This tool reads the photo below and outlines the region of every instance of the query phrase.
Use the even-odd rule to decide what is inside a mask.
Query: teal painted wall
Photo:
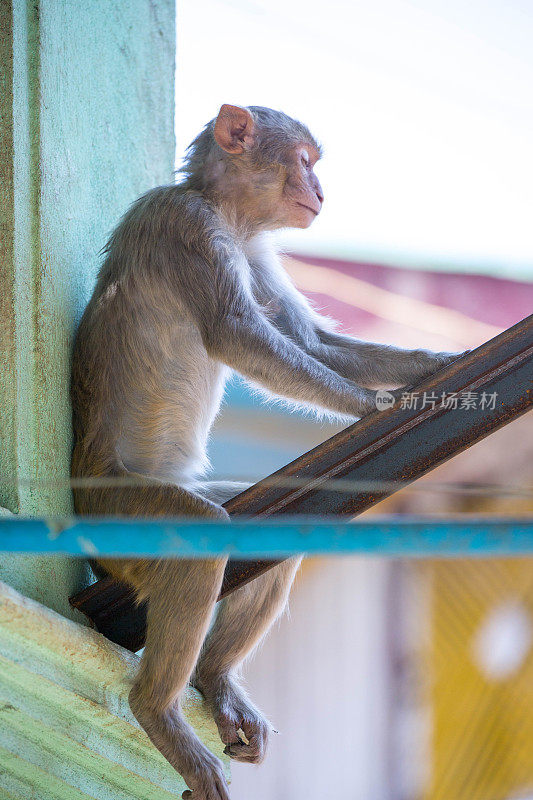
[[[68,484],[71,438],[68,390],[73,330],[92,288],[100,261],[99,252],[126,206],[149,187],[172,180],[175,153],[174,132],[175,0],[90,0],[15,0],[1,3],[0,20],[1,93],[0,176],[2,185],[1,304],[0,405],[0,506],[23,515],[63,515],[73,512]],[[84,566],[78,561],[0,557],[0,578],[45,604],[69,614],[66,596],[85,580]]]

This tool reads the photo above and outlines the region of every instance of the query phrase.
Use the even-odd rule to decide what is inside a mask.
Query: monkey
[[[281,112],[259,106],[243,107],[224,104],[187,149],[182,181],[148,191],[127,210],[104,249],[105,258],[75,338],[71,388],[74,438],[71,475],[76,478],[108,478],[110,484],[78,485],[73,494],[77,514],[161,517],[183,515],[228,521],[221,504],[244,487],[204,480],[208,470],[207,441],[230,373],[235,372],[274,396],[351,421],[375,409],[376,387],[409,385],[456,359],[458,354],[405,349],[356,339],[338,332],[334,324],[316,311],[291,282],[272,243],[271,232],[288,227],[307,229],[320,213],[325,196],[314,169],[323,151],[305,125]],[[221,762],[202,744],[181,713],[180,697],[190,681],[202,692],[216,722],[226,753],[236,760],[257,764],[264,758],[271,727],[238,684],[238,668],[284,608],[300,559],[291,558],[222,601],[213,623],[212,619],[227,559],[222,557],[206,559],[100,559],[103,569],[134,587],[139,600],[148,600],[146,644],[129,698],[132,712],[153,743],[190,786],[194,800],[230,800]]]

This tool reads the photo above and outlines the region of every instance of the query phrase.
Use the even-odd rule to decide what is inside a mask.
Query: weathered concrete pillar
[[[151,186],[171,180],[174,163],[174,87],[175,15],[174,0],[5,0],[0,5],[0,234],[0,318],[1,322],[0,381],[0,506],[12,513],[27,515],[64,515],[73,512],[68,484],[71,437],[69,397],[69,364],[73,330],[91,290],[99,266],[99,252],[120,215],[139,194]],[[70,614],[66,598],[83,580],[83,565],[76,560],[0,557],[0,577],[21,591],[64,614]]]

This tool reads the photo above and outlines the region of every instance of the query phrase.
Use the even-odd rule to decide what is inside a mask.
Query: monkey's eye
[[[301,160],[303,165],[307,168],[310,166],[309,153],[305,150],[303,150],[301,154]]]

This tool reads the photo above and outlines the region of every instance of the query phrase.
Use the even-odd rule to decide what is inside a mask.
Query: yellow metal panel
[[[533,558],[500,560],[488,559],[435,562],[427,566],[431,576],[432,608],[430,651],[431,700],[433,721],[432,772],[426,800],[504,800],[526,796],[533,791],[533,648],[531,637],[533,626]]]

